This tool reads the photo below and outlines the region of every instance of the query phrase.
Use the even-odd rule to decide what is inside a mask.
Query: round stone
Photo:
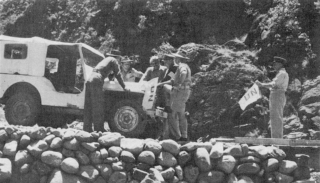
[[[79,164],[77,160],[73,158],[69,157],[69,158],[64,159],[61,164],[61,169],[67,173],[74,174],[78,172],[79,168]]]

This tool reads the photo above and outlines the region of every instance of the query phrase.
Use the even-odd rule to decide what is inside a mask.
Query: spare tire
[[[112,132],[113,131],[118,132],[127,137],[139,137],[139,135],[143,133],[145,129],[147,121],[145,119],[144,120],[145,116],[141,103],[140,105],[137,101],[131,100],[122,100],[118,102],[117,102],[111,110],[108,117],[109,126]]]
[[[36,94],[30,93],[26,93],[18,92],[14,94],[7,100],[4,110],[5,112],[6,121],[7,120],[9,124],[17,125],[30,126],[36,124],[38,119],[41,112],[41,103],[39,98]]]

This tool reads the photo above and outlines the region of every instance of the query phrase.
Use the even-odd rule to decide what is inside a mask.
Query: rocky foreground
[[[196,183],[243,183],[276,182],[286,183],[310,179],[310,173],[308,165],[309,155],[297,154],[295,161],[285,159],[286,155],[281,149],[270,146],[249,146],[245,144],[224,144],[213,139],[208,142],[191,142],[184,144],[180,144],[172,140],[159,141],[151,139],[139,139],[125,138],[121,134],[109,132],[102,133],[94,132],[90,133],[73,129],[59,129],[39,127],[26,127],[6,126],[0,128],[0,182],[22,183],[83,183],[87,182],[102,183],[130,182],[131,183],[142,182],[147,183],[151,182]]]

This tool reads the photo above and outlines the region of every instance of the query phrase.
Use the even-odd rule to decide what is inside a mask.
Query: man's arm
[[[258,81],[254,82],[260,87],[273,88],[273,87],[278,86],[283,82],[284,82],[285,76],[286,78],[285,73],[281,73],[279,74],[270,82],[266,83],[262,83]]]
[[[143,72],[139,71],[135,70],[137,69],[132,68],[133,73],[135,77],[140,78],[143,76]]]
[[[118,82],[124,90],[126,90],[125,87],[125,86],[122,76],[121,77],[120,67],[116,60],[112,63],[114,64],[113,67],[113,71],[115,75],[115,77],[118,81]]]
[[[149,81],[150,79],[149,80],[150,76],[151,68],[150,66],[149,69],[148,67],[145,73],[144,73],[140,81]]]

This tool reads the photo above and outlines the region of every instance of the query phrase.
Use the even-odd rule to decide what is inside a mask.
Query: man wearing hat
[[[190,94],[191,76],[191,71],[189,67],[185,62],[189,59],[186,55],[186,51],[180,50],[177,53],[173,53],[175,63],[178,67],[173,78],[171,80],[158,84],[160,85],[171,84],[172,86],[171,97],[170,95],[171,101],[170,101],[172,112],[169,118],[169,130],[172,135],[178,140],[183,141],[187,141],[188,137],[187,129],[188,125],[185,115],[185,109],[186,103],[189,98]]]
[[[143,75],[144,74],[140,71],[135,70],[137,69],[132,68],[133,60],[126,56],[121,61],[121,74],[125,82],[135,82],[136,77],[137,78],[141,78]]]
[[[269,88],[271,92],[270,91],[269,102],[270,114],[271,134],[271,138],[283,138],[283,110],[286,102],[286,98],[285,93],[287,89],[289,81],[289,77],[288,74],[284,68],[287,62],[285,58],[275,56],[274,59],[273,63],[273,67],[277,73],[275,77],[271,82],[267,83],[262,83],[258,81],[254,82],[260,87],[262,87]]]
[[[104,79],[109,76],[109,74],[113,72],[115,76],[119,83],[125,91],[127,91],[120,72],[120,67],[118,61],[121,57],[119,51],[114,51],[109,54],[106,54],[108,57],[104,59],[96,65],[92,72],[90,77],[86,82],[85,104],[84,107],[84,125],[83,129],[88,132],[92,132],[92,121],[94,124],[94,131],[104,131],[104,114],[105,112],[104,101],[105,103],[103,89]]]

